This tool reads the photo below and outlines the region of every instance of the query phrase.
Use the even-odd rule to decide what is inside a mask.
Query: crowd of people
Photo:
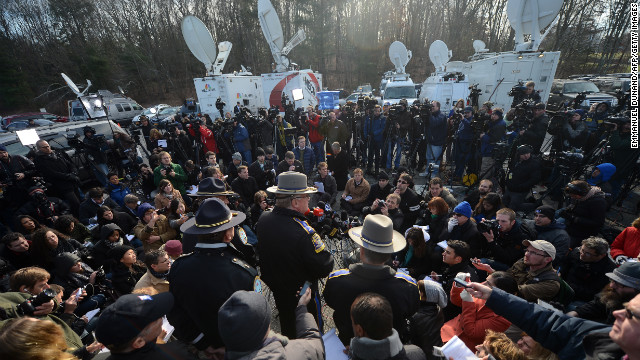
[[[364,156],[355,160],[347,109],[322,115],[313,107],[294,116],[276,116],[253,124],[239,105],[235,116],[225,115],[228,132],[207,117],[194,121],[179,117],[163,133],[143,117],[140,127],[150,156],[137,167],[134,182],[128,181],[121,168],[110,170],[95,148],[91,186],[85,189],[72,160],[41,139],[28,156],[11,154],[0,144],[0,181],[3,189],[0,261],[0,357],[14,359],[183,359],[326,358],[322,334],[330,322],[351,359],[441,359],[440,346],[457,339],[479,358],[524,359],[640,358],[640,217],[608,242],[602,232],[612,197],[622,186],[628,162],[634,160],[626,123],[610,134],[614,161],[600,164],[585,178],[570,178],[558,188],[565,201],[534,204],[528,198],[534,186],[556,181],[542,177],[540,151],[549,121],[542,103],[535,104],[531,126],[514,131],[512,164],[502,179],[493,149],[508,138],[503,110],[486,103],[477,115],[463,102],[446,117],[437,102],[429,104],[430,118],[423,132],[417,133],[409,104],[402,100],[398,106],[363,108]],[[338,260],[328,246],[327,217],[340,224],[328,226],[333,235],[344,226],[342,241],[351,242],[356,251]],[[458,180],[474,171],[481,175],[477,186],[454,191],[443,178],[445,161],[453,161],[450,178]],[[584,129],[597,139],[602,108],[593,108]],[[412,173],[424,165],[425,190],[419,191]],[[484,112],[489,119],[479,133],[471,123]],[[87,129],[85,142],[90,144],[97,134]],[[570,141],[574,123],[568,122],[566,141]],[[323,315],[323,306],[333,309],[331,319]],[[413,143],[414,136],[423,137],[424,144]],[[400,167],[401,159],[414,168]],[[419,155],[405,151],[415,146]],[[107,145],[116,146],[122,135]]]

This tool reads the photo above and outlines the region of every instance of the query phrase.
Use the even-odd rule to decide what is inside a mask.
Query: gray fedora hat
[[[317,189],[313,187],[309,187],[307,184],[307,176],[301,173],[293,171],[288,171],[282,173],[278,175],[278,185],[274,186],[268,188],[267,191],[271,193],[291,195],[302,194],[316,193]]]
[[[364,218],[363,226],[350,229],[348,233],[352,240],[366,249],[379,253],[393,253],[402,250],[406,247],[406,240],[403,235],[393,229],[393,224],[391,219],[384,215],[379,214],[375,215],[369,215]]]
[[[606,276],[622,285],[639,290],[640,290],[640,262],[628,262],[630,261],[624,263],[619,267],[612,272],[606,273]]]
[[[189,196],[196,197],[204,197],[223,196],[238,195],[234,192],[226,189],[226,185],[222,180],[211,177],[208,177],[201,180],[198,186],[198,191],[194,194],[188,194]]]

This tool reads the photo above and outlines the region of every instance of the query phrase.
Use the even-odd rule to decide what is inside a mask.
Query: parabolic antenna
[[[80,92],[80,91],[76,84],[65,74],[63,73],[61,73],[62,78],[63,78],[69,87],[77,96],[80,96],[84,93]]]
[[[429,52],[429,57],[431,61],[434,65],[437,71],[444,71],[444,65],[448,62],[451,57],[451,53],[447,46],[444,42],[440,40],[436,40],[430,45]]]
[[[474,40],[473,43],[473,47],[476,53],[482,52],[487,50],[486,48],[486,44],[481,40]]]
[[[543,29],[551,23],[562,8],[562,0],[509,0],[507,6],[507,14],[511,25],[514,29],[518,22],[524,34],[532,34],[537,23],[537,30]],[[531,12],[532,9],[537,7],[537,12]]]
[[[408,63],[412,56],[411,51],[408,51],[403,43],[399,41],[394,41],[389,48],[389,57],[391,61],[394,65],[397,73],[405,73],[405,67]]]
[[[189,15],[182,19],[182,25],[181,25],[183,37],[188,47],[194,56],[205,65],[207,71],[210,71],[216,59],[216,46],[211,34],[203,22],[195,16]]]

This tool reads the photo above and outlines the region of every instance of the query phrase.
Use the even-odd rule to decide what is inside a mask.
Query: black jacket
[[[348,160],[348,154],[343,150],[336,155],[333,155],[327,159],[328,167],[336,181],[338,191],[343,191],[348,180],[348,173],[349,169]]]
[[[533,119],[530,127],[521,135],[519,143],[522,144],[526,144],[531,146],[533,150],[532,155],[537,155],[540,151],[542,145],[546,135],[546,130],[548,126],[549,122],[549,118],[546,113],[541,116]]]
[[[147,271],[146,267],[141,263],[133,264],[131,270],[121,263],[119,262],[112,267],[112,284],[117,293],[121,296],[132,292],[136,284]]]
[[[390,182],[384,188],[380,188],[379,182],[374,183],[376,184],[371,185],[369,193],[366,202],[367,206],[371,206],[376,199],[385,200],[387,196],[391,193],[393,188]]]
[[[401,209],[404,215],[404,219],[401,233],[404,233],[404,231],[415,224],[419,213],[420,207],[420,199],[413,189],[408,188],[403,194],[400,194],[401,199],[399,208]],[[394,189],[392,192],[396,190]]]
[[[445,268],[441,273],[442,275],[439,279],[446,294],[449,295],[454,282],[455,276],[460,272],[469,273],[472,282],[477,282],[479,278],[474,267],[470,265],[468,261],[467,262],[463,262],[453,265],[442,264]],[[454,318],[462,312],[462,308],[453,304],[449,298],[447,305],[443,310],[445,322]]]
[[[514,192],[523,193],[527,192],[540,181],[541,175],[541,167],[540,162],[537,157],[531,156],[527,161],[518,161],[510,170],[507,175],[506,185],[508,190]]]
[[[267,181],[272,168],[270,162],[265,161],[262,167],[261,167],[260,163],[256,160],[248,167],[249,175],[255,179],[257,185],[260,190],[266,190],[267,186]]]
[[[81,183],[77,175],[77,169],[70,160],[66,154],[62,153],[54,153],[46,155],[39,152],[36,155],[34,162],[36,168],[43,176],[46,182],[50,183],[57,192],[59,194],[75,191]]]
[[[101,240],[99,241],[90,249],[91,253],[91,265],[96,269],[101,266],[103,266],[105,271],[109,272],[115,261],[109,258],[107,254],[112,247],[106,242],[110,241],[106,238],[115,230],[122,230],[115,224],[106,224],[101,228],[100,233]],[[131,246],[130,242],[126,238],[123,234],[119,234],[122,241],[122,245],[126,245]]]
[[[605,274],[613,271],[616,267],[615,263],[607,256],[596,262],[585,262],[580,260],[580,248],[574,248],[566,258],[564,264],[561,269],[561,276],[571,287],[575,293],[575,300],[584,301],[591,301],[597,293],[598,293],[611,281]]]
[[[194,252],[179,258],[174,262],[168,277],[170,285],[170,292],[174,295],[175,301],[174,307],[168,315],[169,322],[175,327],[174,335],[180,340],[187,343],[193,343],[195,339],[200,338],[194,345],[199,349],[203,349],[208,346],[219,347],[224,346],[218,331],[218,311],[221,306],[235,291],[242,290],[250,291],[254,290],[254,282],[257,278],[257,271],[247,263],[241,260],[238,251],[224,243],[198,243]]]
[[[231,184],[233,191],[239,194],[242,202],[248,207],[254,202],[254,195],[259,189],[256,181],[257,180],[250,176],[245,180],[239,177],[233,180]]]
[[[535,240],[528,234],[530,233],[522,230],[523,225],[517,220],[510,231],[504,232],[498,231],[496,235],[494,231],[494,241],[489,243],[483,235],[484,240],[481,257],[490,258],[506,265],[509,267],[524,256],[524,247],[521,242],[524,240]]]
[[[50,227],[54,226],[53,216],[62,216],[70,213],[70,208],[66,202],[56,197],[48,197],[46,202],[40,203],[35,200],[31,200],[18,209],[16,213],[20,215],[29,215],[33,217],[41,224]]]
[[[388,266],[375,266],[358,263],[350,265],[348,269],[336,270],[329,275],[323,294],[327,305],[334,309],[333,318],[343,344],[348,345],[350,339],[354,336],[351,323],[350,308],[356,297],[366,292],[374,292],[383,296],[390,302],[393,312],[394,328],[403,336],[407,335],[406,322],[419,308],[419,293],[416,281],[408,275],[394,270]]]
[[[585,200],[578,200],[572,210],[568,211],[572,215],[570,219],[566,219],[567,226],[566,230],[569,235],[573,238],[583,239],[588,237],[597,235],[603,225],[604,225],[608,204],[604,193],[600,191],[596,191],[592,196]]]
[[[479,256],[483,245],[486,241],[483,235],[479,233],[477,229],[476,224],[472,219],[468,219],[466,223],[462,225],[457,225],[453,228],[451,232],[449,233],[447,228],[447,234],[445,239],[450,240],[460,240],[467,243],[471,248],[472,252],[472,256],[476,257]]]
[[[424,351],[427,356],[427,359],[435,359],[432,354],[433,352],[433,346],[442,346],[440,331],[444,323],[444,317],[442,312],[436,304],[432,303],[428,303],[421,301],[419,309],[412,317],[410,321],[411,337],[411,343],[418,346]]]
[[[283,172],[289,171],[290,166],[285,159],[285,160],[280,161],[277,167],[276,171],[277,175],[278,175]],[[303,166],[301,162],[300,161],[296,159],[294,162],[295,170],[293,171],[299,172],[304,174]]]
[[[109,197],[104,199],[102,204],[98,205],[90,198],[85,199],[79,206],[79,219],[84,225],[89,225],[89,219],[96,217],[99,208],[104,205],[107,206],[113,210],[117,208],[118,204]]]

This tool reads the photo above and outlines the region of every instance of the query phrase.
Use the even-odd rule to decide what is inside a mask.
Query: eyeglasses
[[[584,256],[593,257],[598,256],[598,254],[588,252],[581,247],[579,251],[580,253],[586,255]]]
[[[464,216],[464,215],[457,213],[453,213],[452,216],[459,217]]]
[[[533,255],[537,255],[543,257],[548,257],[549,255],[542,253],[538,253],[533,251],[527,250],[525,250],[525,254],[528,253]]]
[[[407,184],[409,183],[403,180],[399,179],[398,182],[400,184]]]

